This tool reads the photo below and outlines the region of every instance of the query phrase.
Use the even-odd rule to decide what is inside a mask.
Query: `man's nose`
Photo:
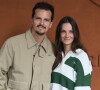
[[[42,26],[44,24],[43,20],[41,20],[40,23]]]

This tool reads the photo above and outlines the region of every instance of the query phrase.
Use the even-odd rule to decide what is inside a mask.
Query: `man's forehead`
[[[35,11],[35,15],[37,13],[45,13],[52,14],[50,10],[40,9],[36,9]]]
[[[50,17],[51,19],[51,14],[50,10],[38,9],[35,11],[35,16],[41,16],[39,17],[44,16],[45,16],[49,18]]]

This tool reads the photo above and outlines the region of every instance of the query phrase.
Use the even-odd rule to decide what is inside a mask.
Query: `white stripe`
[[[62,64],[59,65],[54,71],[55,72],[61,73],[63,75],[71,80],[74,82],[76,81],[76,71],[74,71],[74,69],[71,67],[65,64],[62,63]],[[62,65],[63,64],[63,65]]]
[[[51,83],[51,85],[50,90],[68,90],[68,89],[64,87],[59,84],[53,83]]]
[[[90,90],[92,89],[88,86],[82,86],[78,87],[75,87],[74,90]]]
[[[90,73],[91,75],[92,70],[92,66],[87,54],[87,53],[80,49],[77,49],[77,54],[75,54],[75,57],[79,59],[83,67],[84,73],[84,75],[88,75]]]
[[[81,55],[78,57],[83,67],[84,71],[84,75],[88,75],[90,73],[91,75],[92,70],[92,66],[90,61],[86,55],[81,56],[83,55]]]

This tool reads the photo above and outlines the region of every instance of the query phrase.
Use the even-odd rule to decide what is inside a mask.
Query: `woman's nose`
[[[67,33],[66,31],[66,37],[70,36],[69,35],[68,31]]]

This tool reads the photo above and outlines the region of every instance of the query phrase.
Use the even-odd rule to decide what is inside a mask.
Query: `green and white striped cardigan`
[[[51,85],[50,90],[91,90],[91,80],[92,66],[87,54],[81,49],[77,49],[76,52],[77,53],[75,53],[71,51],[70,50],[64,58],[64,54],[62,52],[63,59],[62,61],[56,68],[52,73],[51,78]]]

